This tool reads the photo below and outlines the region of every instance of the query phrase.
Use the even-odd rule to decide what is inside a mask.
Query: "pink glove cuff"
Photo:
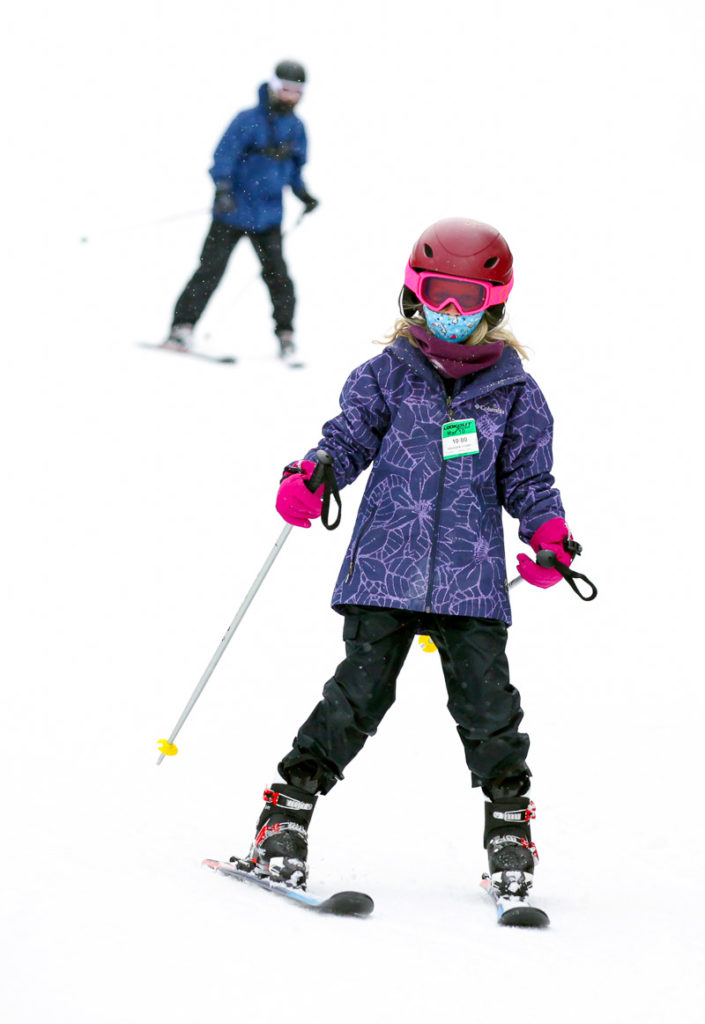
[[[313,494],[308,489],[304,481],[310,479],[317,465],[309,460],[303,460],[286,467],[284,476],[280,484],[276,501],[276,509],[285,521],[291,525],[310,529],[311,519],[321,517],[324,487],[322,484]]]

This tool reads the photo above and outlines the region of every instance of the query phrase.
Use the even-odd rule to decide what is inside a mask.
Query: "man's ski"
[[[295,354],[291,353],[292,354],[281,354],[279,358],[283,365],[284,365],[291,369],[304,369],[306,364]]]
[[[219,355],[208,353],[191,348],[171,344],[167,341],[159,343],[143,342],[139,342],[140,347],[162,350],[188,355],[192,357],[215,363],[228,364],[233,364],[237,362],[236,357],[229,355]]]
[[[368,895],[353,891],[338,892],[324,899],[317,898],[300,889],[291,888],[267,878],[258,877],[253,873],[238,868],[235,863],[206,859],[201,864],[220,873],[257,886],[314,911],[341,916],[367,916],[372,913],[374,906],[373,900]]]
[[[498,924],[505,926],[530,927],[539,928],[546,927],[551,923],[548,915],[542,910],[532,905],[527,896],[520,896],[509,894],[502,895],[493,884],[489,875],[483,874],[481,884],[486,893],[492,898],[496,907]]]

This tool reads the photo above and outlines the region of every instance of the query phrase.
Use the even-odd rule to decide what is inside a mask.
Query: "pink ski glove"
[[[285,468],[276,499],[276,509],[288,524],[305,528],[311,528],[311,519],[321,517],[324,488],[323,484],[313,493],[309,491],[304,481],[310,479],[316,467],[316,463],[308,459],[290,464]]]
[[[553,551],[558,560],[567,565],[571,563],[572,557],[563,547],[564,538],[573,539],[564,518],[553,518],[540,526],[533,535],[530,542],[531,546],[535,552],[545,549]],[[517,567],[520,576],[532,585],[545,589],[554,585],[562,579],[561,575],[556,569],[540,566],[530,559],[527,555],[522,553],[518,555]]]

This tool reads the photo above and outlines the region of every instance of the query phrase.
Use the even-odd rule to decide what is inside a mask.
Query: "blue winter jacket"
[[[565,514],[552,474],[552,418],[544,397],[534,380],[525,372],[516,350],[505,348],[498,364],[456,381],[449,397],[438,374],[418,348],[399,338],[379,354],[352,372],[340,397],[341,413],[324,425],[320,444],[332,457],[339,487],[349,484],[373,462],[350,543],[333,594],[333,608],[351,604],[391,607],[427,612],[496,618],[510,624],[502,522],[502,507],[519,520],[519,536],[526,542],[543,522]],[[442,459],[441,426],[449,420],[475,419],[480,453]],[[306,457],[315,460],[315,448]]]
[[[236,202],[236,209],[230,214],[213,213],[214,219],[253,232],[262,232],[281,223],[283,214],[282,203],[282,190],[288,184],[298,196],[306,190],[301,177],[301,170],[307,159],[307,140],[303,123],[293,112],[275,113],[270,109],[267,99],[267,84],[259,87],[257,106],[240,112],[231,123],[216,148],[210,174],[215,183],[228,182]]]

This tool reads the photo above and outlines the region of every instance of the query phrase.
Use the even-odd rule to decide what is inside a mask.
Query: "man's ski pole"
[[[234,292],[231,297],[233,301],[246,292],[251,289],[253,283],[261,276],[261,272],[257,271]],[[289,235],[299,227],[305,215],[305,210],[298,215],[296,220],[289,227],[285,228],[281,231],[281,235],[282,239]]]
[[[204,672],[198,684],[168,739],[160,739],[157,744],[160,750],[160,755],[156,763],[160,765],[165,755],[172,756],[179,751],[173,742],[201,694],[273,563],[288,537],[293,527],[287,524],[280,535],[257,576]],[[331,483],[332,471],[332,459],[325,450],[319,449],[316,454],[317,464],[312,476],[304,483],[312,493],[325,483],[323,523],[329,530],[337,526],[339,519],[331,527],[327,522],[327,514],[330,494],[332,490],[340,509],[340,502],[337,496],[337,487]]]
[[[105,228],[89,235],[80,236],[80,243],[85,244],[97,237],[97,239],[107,234],[121,234],[133,231],[149,229],[160,225],[202,216],[210,212],[208,208],[199,208],[201,209],[187,211],[170,215],[141,223],[116,226]]]

